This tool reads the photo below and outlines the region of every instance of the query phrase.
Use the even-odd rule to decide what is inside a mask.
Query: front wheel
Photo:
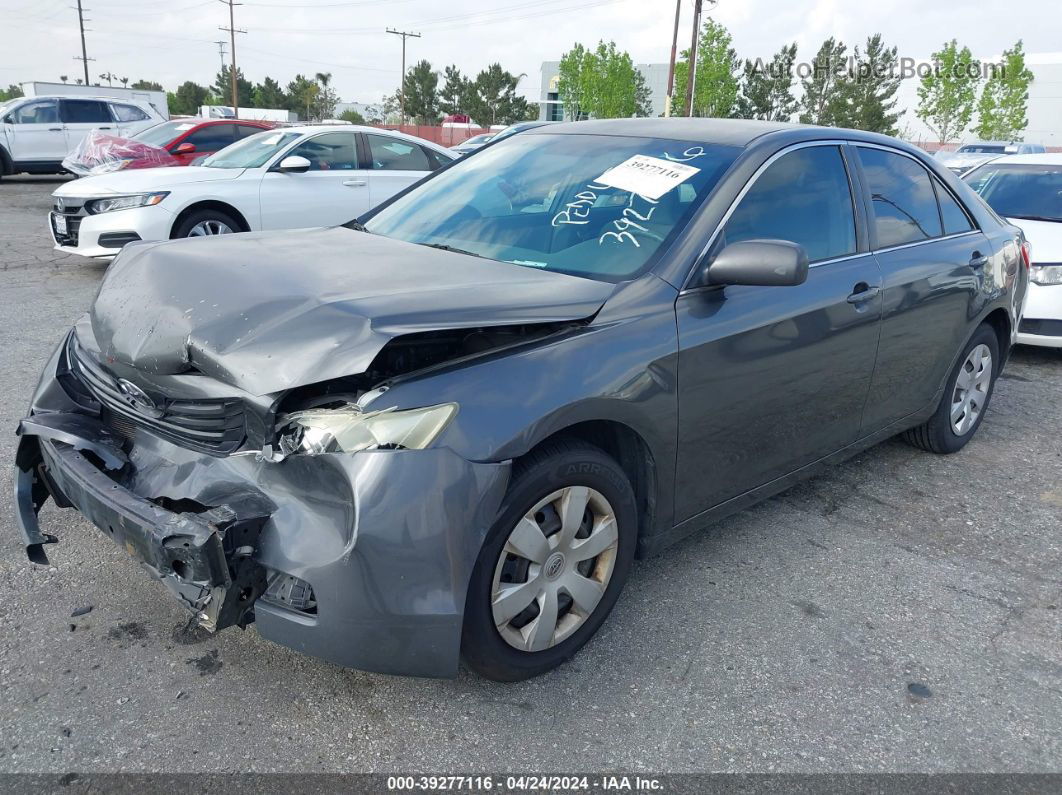
[[[979,327],[965,347],[956,367],[949,377],[943,398],[934,415],[925,424],[904,432],[904,439],[913,445],[927,451],[944,454],[956,452],[964,447],[977,431],[986,414],[1000,366],[999,346],[995,331],[986,324]]]
[[[637,508],[630,482],[616,462],[597,447],[581,442],[554,442],[542,448],[516,464],[507,497],[478,557],[468,592],[461,650],[466,663],[482,676],[499,681],[517,681],[545,673],[570,658],[596,633],[618,598],[631,568],[637,537]]]
[[[180,238],[229,234],[241,231],[240,225],[231,217],[227,214],[217,210],[208,209],[196,211],[183,218],[173,231],[173,238]]]

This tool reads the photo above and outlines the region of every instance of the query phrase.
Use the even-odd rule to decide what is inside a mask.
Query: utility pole
[[[239,118],[237,78],[235,35],[238,33],[244,34],[248,31],[235,28],[234,19],[234,7],[243,3],[238,3],[233,0],[218,0],[228,6],[229,10],[230,22],[228,27],[219,26],[219,30],[230,32],[230,48],[231,60],[230,73],[231,95],[233,109],[235,118]]]
[[[700,30],[700,22],[702,10],[702,0],[694,0],[694,10],[693,27],[686,92],[686,116],[693,116],[694,89],[696,80],[697,60],[697,48]]]
[[[75,55],[74,59],[83,61],[85,85],[91,85],[89,80],[88,69],[88,62],[96,59],[91,59],[87,57],[85,34],[85,29],[84,25],[85,21],[83,14],[85,10],[82,6],[82,0],[77,0],[77,7],[79,22],[82,55],[80,58]]]
[[[225,50],[226,42],[222,40],[213,42],[219,46],[219,55],[221,67],[221,71],[224,72],[226,51]]]
[[[404,80],[406,73],[406,39],[410,37],[416,38],[420,38],[422,34],[416,33],[404,32],[388,28],[386,32],[392,34],[398,35],[402,37],[402,71],[400,85],[400,104],[401,122],[404,126],[406,117],[405,108],[405,103]]]
[[[679,27],[682,0],[676,0],[675,20],[672,45],[671,49],[667,89],[665,101],[664,116],[670,117],[673,100],[674,88],[674,80],[677,51],[677,42]]]

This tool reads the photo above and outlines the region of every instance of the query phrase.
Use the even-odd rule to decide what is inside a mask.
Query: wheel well
[[[234,207],[224,202],[218,201],[201,201],[191,205],[180,212],[175,219],[171,229],[170,237],[173,238],[176,230],[179,226],[190,214],[203,210],[213,209],[231,216],[240,226],[243,232],[250,231],[250,227],[243,215]]]
[[[14,172],[13,162],[5,148],[0,145],[0,175],[6,175],[13,174]]]
[[[630,480],[634,492],[639,514],[639,535],[647,535],[652,526],[656,503],[655,466],[650,448],[639,434],[628,426],[618,422],[607,420],[595,420],[582,422],[565,428],[540,441],[533,449],[560,438],[578,439],[599,447],[617,462]]]
[[[993,311],[985,318],[984,322],[991,326],[995,332],[1001,357],[1005,361],[1009,353],[1011,338],[1011,325],[1008,313],[1003,308],[998,308]]]

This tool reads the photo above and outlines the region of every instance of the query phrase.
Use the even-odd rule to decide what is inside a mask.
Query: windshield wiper
[[[371,233],[358,219],[353,219],[342,225],[346,228],[356,231],[362,232]]]
[[[470,256],[481,258],[486,258],[482,255],[474,252],[451,246],[447,244],[437,243],[420,243],[420,245],[454,253],[464,254]]]
[[[1048,222],[1062,222],[1062,218],[1058,218],[1036,215],[1008,215],[1007,217],[1024,220],[1028,220]]]

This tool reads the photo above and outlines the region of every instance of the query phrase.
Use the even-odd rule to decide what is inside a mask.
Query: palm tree
[[[129,77],[124,77],[120,78],[120,80],[121,84],[122,82],[123,87],[127,87],[129,81]]]
[[[76,84],[81,85],[83,84],[83,80],[81,78],[77,78],[76,80]]]
[[[61,75],[60,78],[61,82],[65,84],[68,80],[68,76],[66,75]]]
[[[333,75],[329,72],[318,72],[315,76],[318,83],[327,88]]]

